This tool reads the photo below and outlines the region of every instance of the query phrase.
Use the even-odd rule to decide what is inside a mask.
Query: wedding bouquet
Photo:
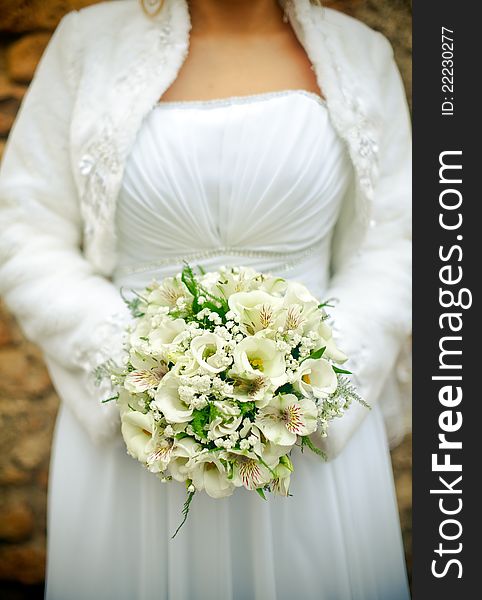
[[[348,379],[349,372],[339,367],[347,358],[334,342],[325,307],[301,284],[259,273],[249,268],[222,268],[217,272],[195,274],[187,265],[178,275],[151,284],[128,301],[133,318],[127,332],[125,364],[109,371],[118,392],[115,398],[120,410],[122,433],[128,453],[164,482],[173,480],[185,483],[187,491],[185,517],[195,491],[204,491],[213,498],[229,497],[238,486],[255,491],[264,498],[267,491],[287,496],[293,468],[290,453],[295,445],[323,454],[312,441],[312,436],[325,437],[330,420],[341,416],[354,399],[363,402]]]

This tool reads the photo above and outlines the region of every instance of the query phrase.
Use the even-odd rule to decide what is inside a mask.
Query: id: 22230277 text
[[[446,27],[442,26],[441,31],[441,85],[442,99],[441,110],[443,116],[453,116],[454,112],[455,91],[454,90],[454,31]]]

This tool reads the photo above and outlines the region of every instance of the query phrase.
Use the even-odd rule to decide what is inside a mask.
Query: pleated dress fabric
[[[57,421],[52,453],[49,496],[47,600],[164,600],[291,600],[406,600],[409,596],[389,451],[381,411],[375,406],[339,457],[326,463],[312,453],[293,451],[294,473],[288,498],[270,496],[265,502],[257,494],[238,488],[232,497],[215,501],[201,492],[194,497],[190,517],[174,541],[170,538],[179,523],[186,492],[178,482],[163,484],[127,454],[122,438],[105,447],[94,446],[68,409],[62,404]],[[334,131],[325,102],[315,94],[301,90],[286,91],[208,101],[160,102],[150,111],[143,122],[129,156],[118,201],[116,221],[119,259],[113,282],[121,289],[135,289],[179,271],[185,260],[211,271],[221,265],[244,265],[305,283],[315,295],[323,298],[329,283],[330,245],[344,195],[354,175],[346,147]]]

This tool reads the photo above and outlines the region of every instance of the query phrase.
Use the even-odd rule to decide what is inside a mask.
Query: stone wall
[[[52,432],[58,401],[37,348],[24,339],[14,321],[0,302],[0,597],[13,599],[42,597],[42,585],[44,576],[46,500],[49,452]],[[52,32],[62,15],[72,9],[92,4],[94,0],[0,0],[0,157],[10,128],[39,58]],[[409,97],[411,96],[411,0],[346,0],[332,3],[386,34],[393,44]],[[407,439],[392,454],[402,526],[409,568],[411,564],[411,440]]]

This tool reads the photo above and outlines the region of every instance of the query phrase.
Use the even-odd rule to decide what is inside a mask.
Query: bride
[[[404,600],[409,597],[383,410],[397,400],[394,365],[410,329],[410,125],[405,95],[390,45],[383,36],[356,20],[306,0],[144,0],[116,0],[65,14],[45,51],[7,141],[0,177],[0,217],[3,224],[0,247],[0,289],[27,336],[41,346],[53,381],[62,400],[53,441],[49,490],[47,600],[230,599]],[[163,485],[126,454],[114,403],[100,403],[109,391],[93,384],[93,368],[118,352],[127,309],[119,293],[178,272],[185,260],[211,271],[221,265],[243,265],[305,283],[318,297],[338,299],[333,314],[339,346],[351,357],[358,388],[373,409],[355,405],[330,427],[328,439],[320,441],[330,460],[294,453],[295,472],[289,498],[262,499],[241,490],[221,501],[197,494],[188,521],[175,540],[169,539],[179,522],[185,492],[180,484]],[[388,424],[401,425],[401,415]]]

